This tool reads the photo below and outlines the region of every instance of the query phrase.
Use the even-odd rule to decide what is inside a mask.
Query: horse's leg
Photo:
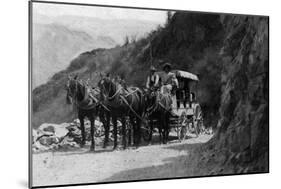
[[[167,114],[165,114],[164,118],[163,121],[164,119],[163,124],[163,144],[166,144],[167,142],[167,129],[168,125],[167,120]]]
[[[114,141],[114,145],[113,149],[116,149],[117,147],[117,117],[116,116],[112,116],[113,128]]]
[[[134,128],[134,120],[133,116],[130,116],[130,128],[127,129],[129,129],[128,134],[129,135],[128,138],[128,145],[130,146],[132,142],[132,131]],[[134,132],[133,133],[134,135]]]
[[[137,132],[135,119],[136,118],[132,117],[132,121],[133,119],[132,123],[133,137],[133,144],[135,147],[137,140],[136,142],[137,138]]]
[[[140,143],[140,138],[141,134],[139,133],[141,132],[140,129],[140,124],[141,124],[138,118],[134,118],[136,119],[133,123],[133,142],[135,147],[138,147]]]
[[[107,146],[109,139],[110,125],[110,113],[107,112],[105,115],[106,115],[105,120],[106,118],[106,133],[105,137],[106,141],[105,139],[106,145]]]
[[[126,149],[127,142],[126,141],[126,136],[127,138],[126,133],[126,120],[124,116],[123,116],[121,120],[122,124],[122,144],[124,149]]]
[[[90,150],[93,151],[95,150],[95,142],[94,138],[95,130],[95,116],[94,115],[90,117],[91,127],[91,146]]]
[[[141,140],[141,120],[138,118],[136,118],[136,147],[139,147]]]
[[[108,144],[109,134],[109,127],[110,117],[108,113],[101,113],[100,116],[102,122],[105,130],[105,136],[104,141],[103,148],[106,148]]]
[[[148,123],[149,123],[150,130],[149,137],[149,144],[152,144],[152,138],[153,134],[154,122],[152,121],[155,121],[151,118]]]
[[[165,113],[162,118],[162,143],[165,144],[165,139],[166,137],[165,133],[166,127],[165,117]]]
[[[161,137],[162,141],[161,139],[161,144],[165,144],[165,123],[163,119],[162,122],[162,126],[161,131],[162,139]]]
[[[165,117],[166,117],[166,122],[165,120],[166,124],[165,126],[167,127],[165,127],[166,137],[166,144],[168,142],[170,129],[170,113],[167,113]]]
[[[86,139],[84,138],[86,138],[85,135],[85,131],[84,120],[84,116],[80,115],[78,117],[80,122],[80,126],[82,138],[81,145],[79,146],[84,147]]]
[[[166,124],[166,114],[162,114],[161,119],[161,127],[162,139],[161,143],[164,144],[165,144],[165,140],[166,136],[165,134]]]
[[[163,139],[162,132],[162,126],[163,128],[162,123],[163,125],[162,117],[161,116],[157,118],[158,129],[159,135],[159,141],[161,145],[162,141],[162,137]]]

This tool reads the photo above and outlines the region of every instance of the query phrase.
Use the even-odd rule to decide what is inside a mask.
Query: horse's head
[[[114,82],[108,77],[102,77],[100,81],[98,83],[98,87],[99,87],[102,100],[108,99],[108,98],[113,95],[116,90],[116,87]]]
[[[78,77],[77,76],[73,77],[73,78],[69,76],[68,79],[66,86],[67,95],[66,96],[66,100],[68,104],[70,104],[74,101],[72,100],[79,100],[80,97],[81,99],[82,94],[80,94],[81,92],[81,88],[84,86],[81,84],[82,83],[78,81]]]
[[[149,90],[145,90],[144,94],[144,98],[146,109],[146,110],[150,109],[156,104],[157,96],[157,91]]]

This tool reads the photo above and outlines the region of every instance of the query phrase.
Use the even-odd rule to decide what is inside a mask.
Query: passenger
[[[163,84],[163,86],[161,88],[161,93],[166,94],[171,94],[172,96],[172,91],[174,88],[178,88],[178,81],[175,74],[171,72],[171,64],[169,63],[165,63],[167,64],[164,64],[163,68],[164,72],[161,78],[161,80]]]

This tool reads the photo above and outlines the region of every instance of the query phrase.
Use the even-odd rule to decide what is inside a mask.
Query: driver
[[[156,72],[156,68],[153,66],[151,66],[150,69],[150,73],[148,77],[147,76],[146,88],[149,89],[154,89],[159,87],[159,76]]]

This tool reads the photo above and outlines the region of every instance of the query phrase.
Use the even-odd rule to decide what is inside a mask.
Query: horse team
[[[118,137],[117,120],[120,120],[122,124],[121,130],[122,142],[122,146],[124,149],[129,145],[133,144],[137,148],[141,142],[141,136],[144,129],[143,125],[148,125],[152,119],[157,120],[157,125],[160,137],[160,141],[167,144],[169,132],[169,117],[171,116],[169,107],[170,99],[168,95],[161,94],[159,91],[151,90],[145,90],[135,87],[127,87],[125,88],[117,82],[108,77],[101,77],[96,88],[91,87],[76,76],[74,77],[69,77],[66,86],[67,93],[66,98],[68,104],[74,104],[77,109],[81,132],[82,136],[81,145],[82,148],[85,144],[86,139],[85,132],[84,118],[87,117],[91,123],[91,145],[90,150],[95,151],[95,141],[94,137],[95,131],[95,118],[98,116],[104,127],[105,135],[103,146],[105,148],[107,147],[109,142],[110,122],[112,122],[113,128],[113,149],[118,148]],[[126,122],[129,118],[131,128],[126,129]],[[152,131],[154,126],[150,124],[150,129]],[[152,137],[152,132],[150,132],[150,141]]]

